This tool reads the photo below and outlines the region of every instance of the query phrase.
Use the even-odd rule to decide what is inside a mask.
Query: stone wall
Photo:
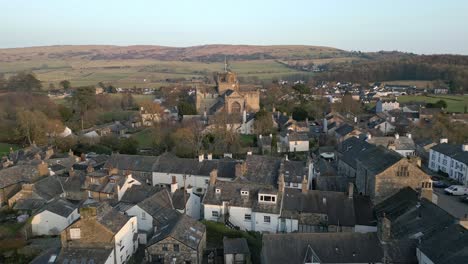
[[[175,257],[177,264],[185,264],[187,260],[191,263],[201,263],[201,254],[202,250],[199,252],[181,243],[177,240],[171,237],[168,237],[148,247],[147,248],[147,259],[152,261],[156,261],[159,257],[164,259],[163,263],[173,263],[172,261]],[[174,251],[174,245],[179,245],[179,251]],[[203,239],[202,243],[206,243]]]
[[[370,198],[373,198],[375,204],[380,202],[399,191],[401,189],[405,187],[410,187],[414,189],[420,189],[422,185],[422,182],[430,181],[430,177],[425,173],[416,165],[407,159],[403,159],[398,162],[386,170],[376,175],[375,180],[375,194]],[[403,166],[408,166],[408,176],[398,176],[398,170]]]
[[[95,216],[92,215],[92,212],[85,212],[82,207],[80,211],[81,219],[69,226],[61,232],[61,237],[62,247],[67,247],[78,248],[82,247],[86,248],[95,247],[99,248],[104,247],[114,247],[114,242],[113,240],[114,234],[107,229],[98,222],[96,221]],[[80,228],[80,239],[71,239],[70,234],[70,229],[74,228]],[[88,209],[93,209],[91,208],[85,208]]]

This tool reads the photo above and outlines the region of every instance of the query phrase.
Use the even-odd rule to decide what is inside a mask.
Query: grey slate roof
[[[113,248],[106,249],[86,248],[71,248],[63,247],[55,263],[68,264],[72,264],[76,263],[85,264],[104,264],[108,258],[111,254]]]
[[[383,212],[391,222],[391,234],[393,239],[415,239],[419,237],[428,238],[434,233],[447,227],[455,223],[455,218],[439,207],[426,199],[422,199],[418,200],[416,191],[415,191],[408,187],[401,190],[397,193],[376,206],[375,211],[378,217],[383,216]]]
[[[357,159],[366,169],[372,171],[375,175],[383,171],[399,161],[403,158],[396,152],[387,149],[382,147],[378,147],[374,148],[370,148],[363,151],[358,154]]]
[[[366,142],[355,137],[351,137],[343,141],[339,146],[339,151],[342,155],[341,160],[353,168],[356,169],[356,158],[363,152],[368,149],[370,149],[376,147]]]
[[[229,238],[225,237],[224,236],[223,241],[224,254],[250,254],[250,251],[247,242],[248,241],[244,238]]]
[[[176,214],[179,216],[177,218],[170,221],[169,225],[165,227],[160,230],[155,232],[155,234],[148,243],[148,247],[164,239],[169,236],[179,241],[194,250],[198,250],[198,246],[206,232],[206,227],[201,223],[195,220],[184,214]]]
[[[432,147],[431,149],[440,153],[441,153],[467,165],[468,165],[468,151],[463,151],[461,145],[456,145],[444,143],[443,144],[439,144]]]
[[[61,183],[59,178],[54,176],[49,176],[40,180],[35,183],[33,188],[36,193],[37,194],[41,197],[46,200],[49,200],[63,193],[63,191]]]
[[[160,190],[160,188],[159,188],[142,183],[141,185],[133,185],[125,191],[124,195],[121,197],[120,201],[129,203],[136,204],[140,202],[154,194]]]
[[[301,161],[283,160],[281,163],[280,169],[280,173],[283,173],[285,182],[301,183],[303,179],[305,175],[307,178],[308,170],[307,166],[305,162]]]
[[[0,170],[0,188],[4,188],[17,183],[22,182],[30,182],[33,178],[34,177],[38,175],[38,171],[36,166],[26,165],[19,165],[11,167]]]
[[[197,159],[193,159],[179,158],[172,154],[167,153],[157,157],[157,159],[153,166],[152,171],[156,172],[165,173],[185,174],[194,175],[209,176],[210,172],[217,168],[218,172],[218,177],[227,178],[235,178],[235,165],[240,162],[229,158],[208,160],[206,159],[201,162]]]
[[[423,240],[418,248],[434,263],[466,264],[468,257],[468,231],[461,225],[456,224],[446,228],[442,229],[433,236],[428,239]]]
[[[345,123],[339,127],[335,130],[335,133],[343,137],[350,133],[354,130],[354,127],[346,123]]]
[[[237,182],[217,181],[214,187],[210,186],[207,191],[203,200],[203,204],[222,205],[223,201],[228,201],[231,206],[250,208],[254,211],[258,212],[279,213],[280,207],[281,196],[276,189],[271,186],[246,182]],[[258,203],[258,193],[278,194],[277,203],[274,204]],[[241,195],[241,191],[249,191],[249,195]],[[220,189],[222,193],[217,194],[214,189]]]
[[[348,198],[347,194],[339,192],[332,192],[311,190],[306,193],[302,193],[301,190],[286,188],[283,200],[283,209],[280,217],[290,218],[289,217],[297,218],[301,215],[309,213],[318,214],[326,214],[328,217],[328,222],[330,225],[351,226],[355,226],[355,215],[353,199]]]
[[[245,162],[246,162],[247,170],[245,174],[242,178],[254,183],[265,184],[276,186],[279,174],[279,170],[281,162],[281,158],[269,156],[252,155],[248,155]]]
[[[412,138],[404,137],[400,136],[397,140],[395,137],[373,137],[367,141],[370,143],[379,146],[387,147],[390,143],[394,145],[396,150],[415,150],[415,144]]]
[[[306,262],[312,262],[310,258],[312,253],[321,261],[314,262],[327,263],[378,263],[382,262],[384,254],[376,233],[353,233],[302,233],[280,234],[266,234],[263,236],[262,257],[262,262],[272,264],[281,264],[285,263],[298,264]]]
[[[122,171],[126,171],[127,170],[132,171],[136,171],[151,172],[153,166],[156,161],[157,157],[155,156],[132,155],[116,154],[112,154],[103,167],[108,168],[116,168]]]
[[[76,209],[77,209],[77,206],[64,199],[60,198],[56,198],[51,201],[47,203],[40,209],[39,213],[46,211],[48,211],[66,218],[67,217]]]
[[[289,141],[309,141],[309,137],[307,132],[290,132],[288,138]]]
[[[105,202],[101,203],[97,207],[97,212],[96,219],[97,221],[108,229],[115,234],[116,233],[127,223],[130,218],[127,216],[122,214],[118,211]],[[95,204],[91,204],[88,206],[95,206]]]
[[[45,200],[41,199],[20,199],[16,201],[14,207],[13,205],[13,209],[18,210],[34,211],[41,208],[46,202]]]
[[[161,190],[137,204],[137,205],[153,218],[154,222],[154,225],[158,227],[158,230],[165,230],[161,228],[171,226],[179,216],[179,214],[174,208],[169,191],[166,189],[161,189]]]

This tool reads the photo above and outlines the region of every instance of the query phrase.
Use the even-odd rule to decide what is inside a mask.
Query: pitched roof
[[[461,225],[456,224],[442,229],[430,238],[423,240],[418,248],[434,263],[440,263],[463,264],[468,260],[468,231]]]
[[[354,130],[354,127],[346,123],[345,123],[339,127],[335,130],[335,133],[341,136],[344,136],[350,133]]]
[[[140,185],[133,185],[125,191],[124,195],[121,197],[120,201],[130,203],[132,204],[136,204],[140,202],[154,194],[160,190],[160,188],[148,185],[148,184],[143,183]]]
[[[127,223],[130,218],[127,216],[122,214],[107,203],[104,202],[99,204],[96,208],[96,220],[101,224],[114,233],[116,233],[121,230],[122,227]],[[96,204],[89,204],[90,207],[96,206]],[[82,206],[85,207],[87,206]]]
[[[387,149],[382,147],[377,147],[375,148],[370,148],[358,153],[356,159],[368,170],[372,171],[375,175],[383,171],[399,161],[404,158],[396,152]]]
[[[170,236],[194,250],[198,250],[198,246],[202,239],[206,231],[206,227],[201,223],[195,220],[184,214],[178,214],[178,217],[170,222],[169,226],[166,226],[158,230],[148,243],[148,247]]]
[[[198,159],[193,159],[179,158],[172,154],[166,153],[158,157],[152,169],[155,172],[169,173],[184,174],[194,175],[209,176],[210,172],[217,168],[218,172],[218,177],[227,178],[235,178],[235,166],[239,161],[227,158],[221,159],[216,159],[210,160],[206,159],[200,162]]]
[[[468,151],[463,151],[462,146],[460,145],[456,145],[445,143],[444,143],[433,146],[431,149],[440,153],[441,153],[467,165],[468,165]]]
[[[308,169],[305,162],[301,161],[283,160],[282,161],[280,167],[280,173],[283,173],[285,182],[288,182],[301,183],[303,179],[308,173]]]
[[[33,177],[38,175],[38,170],[36,166],[28,165],[19,165],[11,167],[0,170],[0,188],[4,188],[17,183],[22,182],[29,182],[31,181]]]
[[[157,159],[157,156],[130,155],[118,154],[112,154],[106,163],[104,167],[107,168],[116,168],[122,171],[128,170],[131,171],[138,171],[151,172],[153,166]]]
[[[400,136],[398,139],[394,137],[371,137],[368,141],[369,143],[374,144],[378,146],[381,146],[386,147],[391,144],[391,145],[395,146],[396,151],[397,150],[414,150],[415,148],[415,144],[412,138],[404,137]]]
[[[224,201],[228,201],[231,206],[248,208],[252,208],[253,211],[262,212],[279,213],[281,196],[276,189],[268,185],[258,184],[251,182],[237,182],[217,181],[214,187],[210,186],[207,190],[204,198],[203,199],[203,204],[222,205]],[[274,204],[258,203],[258,193],[265,193],[278,194],[277,203]],[[242,195],[240,191],[248,191],[248,195]],[[220,189],[222,193],[216,193],[215,189]]]
[[[353,198],[348,198],[347,193],[310,190],[306,194],[297,189],[286,188],[283,200],[283,208],[281,213],[282,217],[294,217],[296,218],[308,213],[315,214],[326,214],[328,217],[328,222],[330,225],[351,226],[355,226],[355,215]],[[303,217],[301,221],[307,221],[306,217]]]
[[[247,242],[248,241],[244,238],[229,238],[225,237],[224,236],[223,241],[224,254],[250,254],[250,251]]]
[[[279,174],[279,170],[281,162],[281,158],[274,157],[270,156],[252,155],[248,155],[245,161],[247,168],[246,172],[242,178],[247,180],[251,182],[262,184],[269,184],[275,186],[277,182]]]
[[[60,179],[54,176],[49,176],[40,180],[35,183],[33,188],[36,193],[41,197],[46,200],[49,200],[58,195],[63,193],[62,185],[61,184]]]
[[[455,218],[439,207],[426,199],[418,199],[418,195],[417,192],[408,187],[401,190],[397,193],[378,204],[375,208],[376,216],[381,217],[385,212],[385,216],[391,221],[391,234],[394,239],[414,239],[425,236],[424,238],[430,237],[435,232],[445,228],[455,223]]]
[[[353,168],[356,169],[356,160],[359,155],[363,152],[367,150],[376,147],[372,145],[363,140],[361,140],[355,137],[350,137],[344,141],[339,145],[338,149],[342,156],[340,160],[344,162]]]
[[[77,210],[77,206],[64,199],[60,198],[56,198],[51,201],[47,203],[40,209],[39,213],[46,211],[48,211],[63,217],[68,217],[76,208]]]
[[[262,257],[263,262],[271,264],[282,263],[292,263],[297,264],[306,262],[335,263],[378,263],[382,262],[384,254],[376,233],[302,233],[280,234],[267,234],[263,235]],[[310,260],[314,256],[314,261]]]
[[[56,261],[56,263],[70,264],[75,263],[85,263],[90,264],[107,263],[107,261],[112,252],[113,248],[106,249],[100,248],[101,249],[91,248],[77,248],[63,247]]]

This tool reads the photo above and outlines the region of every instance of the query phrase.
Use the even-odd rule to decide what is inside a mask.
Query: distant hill
[[[148,59],[172,61],[176,60],[189,61],[216,62],[224,60],[225,55],[232,60],[280,59],[308,59],[327,58],[346,57],[352,54],[349,52],[329,47],[292,45],[265,46],[243,45],[208,45],[178,48],[179,47],[151,46],[120,46],[98,45],[68,45],[66,46],[51,46],[4,49],[0,49],[0,62],[13,62],[44,59],[60,59],[65,60],[70,59],[93,60],[116,60],[139,59]]]

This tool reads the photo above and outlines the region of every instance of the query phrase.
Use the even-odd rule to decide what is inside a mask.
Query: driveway
[[[463,203],[459,201],[460,196],[454,196],[448,195],[444,193],[443,188],[434,188],[434,194],[436,194],[438,198],[437,203],[437,205],[452,215],[458,218],[467,218],[468,216],[468,204]]]

